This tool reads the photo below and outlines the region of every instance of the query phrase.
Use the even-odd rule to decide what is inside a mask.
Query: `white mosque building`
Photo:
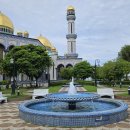
[[[3,59],[5,55],[12,47],[17,46],[25,45],[30,44],[38,45],[46,47],[47,50],[53,61],[52,67],[49,69],[49,73],[45,73],[39,80],[40,81],[48,80],[45,78],[48,77],[51,79],[49,80],[55,80],[60,79],[60,77],[59,73],[61,68],[65,67],[69,67],[73,66],[78,63],[82,61],[82,58],[78,58],[78,55],[76,51],[76,40],[77,36],[75,33],[75,21],[76,17],[75,15],[75,11],[74,7],[70,6],[67,9],[67,14],[68,30],[68,34],[66,35],[67,41],[67,53],[63,56],[59,56],[57,51],[55,47],[51,44],[49,40],[41,35],[39,37],[35,38],[31,38],[30,39],[29,34],[27,31],[23,32],[18,32],[17,35],[14,35],[14,26],[12,22],[6,15],[1,12],[0,13],[0,59]],[[27,81],[28,79],[28,77],[24,75],[20,74],[17,78],[17,80],[22,81]],[[0,81],[6,79],[6,76],[2,74],[0,74]],[[47,74],[48,76],[46,76]]]

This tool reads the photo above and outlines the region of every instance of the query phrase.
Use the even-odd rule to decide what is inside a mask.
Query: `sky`
[[[9,17],[12,21],[14,25],[15,29],[15,34],[19,31],[28,31],[31,38],[37,38],[41,34],[47,38],[57,49],[59,55],[64,55],[67,51],[67,41],[66,37],[67,31],[67,24],[66,15],[68,6],[71,5],[75,8],[76,16],[75,25],[77,37],[76,41],[77,45],[77,53],[79,54],[79,58],[83,58],[83,60],[86,60],[93,65],[96,59],[100,59],[100,65],[110,60],[117,58],[119,52],[124,45],[130,45],[130,0],[0,0],[0,11]]]

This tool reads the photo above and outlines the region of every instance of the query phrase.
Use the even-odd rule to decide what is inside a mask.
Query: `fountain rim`
[[[89,101],[97,99],[101,98],[100,97],[100,95],[98,94],[93,93],[89,92],[77,92],[77,93],[73,95],[69,95],[68,93],[64,92],[60,93],[56,93],[48,94],[45,96],[45,99],[48,99],[52,101],[60,101],[67,102],[71,101],[80,102],[85,101]],[[79,97],[76,96],[80,94],[87,94],[85,95],[90,94],[93,96]],[[65,94],[68,96],[66,97],[57,97],[54,95],[63,95],[61,94]]]
[[[41,111],[30,109],[26,106],[28,106],[32,104],[46,102],[49,100],[43,99],[35,99],[37,100],[31,100],[25,101],[25,102],[20,104],[18,107],[20,111],[32,114],[32,113],[35,114],[40,115],[55,116],[59,117],[60,116],[61,118],[61,115],[65,117],[67,116],[68,117],[78,117],[83,116],[81,117],[86,116],[101,116],[110,114],[114,113],[112,114],[123,112],[121,111],[126,111],[128,109],[128,105],[122,101],[118,100],[114,100],[114,101],[111,99],[99,99],[95,101],[98,101],[103,102],[114,103],[120,106],[117,108],[112,109],[108,110],[91,112],[73,112],[71,111],[70,113],[62,112],[55,112]]]

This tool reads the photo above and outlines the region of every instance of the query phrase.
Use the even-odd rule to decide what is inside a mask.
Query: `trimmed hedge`
[[[94,82],[92,81],[79,80],[77,80],[76,83],[78,83],[82,85],[89,85],[94,86]]]
[[[4,81],[0,81],[0,85],[6,85],[10,82],[7,80],[2,80]]]
[[[58,80],[56,81],[52,81],[50,82],[50,86],[64,85],[72,81],[66,80]],[[94,82],[92,81],[78,80],[74,81],[74,82],[79,84],[82,85],[89,85],[94,86]]]
[[[113,82],[104,81],[100,81],[100,84],[103,85],[113,85]],[[130,85],[130,81],[121,81],[122,85]],[[116,81],[115,83],[119,85],[120,83],[120,81]]]
[[[54,86],[63,85],[70,82],[71,81],[65,80],[58,80],[56,81],[52,81],[50,82],[50,86]]]

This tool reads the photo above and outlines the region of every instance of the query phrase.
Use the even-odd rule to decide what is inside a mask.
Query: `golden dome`
[[[12,21],[5,15],[1,12],[0,13],[0,26],[11,28],[13,31],[14,29],[14,27]]]
[[[50,48],[51,50],[52,46],[49,40],[41,35],[40,36],[36,38],[46,47]]]
[[[24,33],[25,34],[29,34],[26,30]]]
[[[67,10],[75,10],[73,6],[68,6]]]
[[[53,52],[56,52],[56,49],[53,45],[51,49]]]

